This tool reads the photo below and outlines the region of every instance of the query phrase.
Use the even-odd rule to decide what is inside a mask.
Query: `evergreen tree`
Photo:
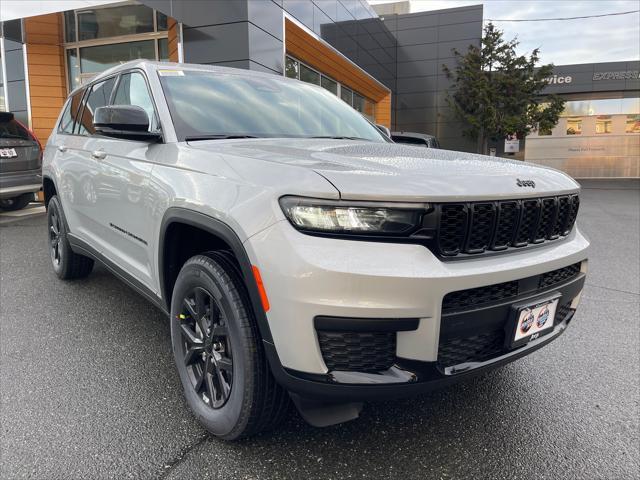
[[[448,101],[458,118],[468,126],[464,131],[465,135],[477,141],[477,152],[486,154],[488,150],[488,139],[500,140],[511,134],[517,134],[518,138],[523,138],[533,130],[547,131],[555,126],[564,107],[564,101],[555,95],[543,95],[542,92],[553,72],[553,64],[536,66],[539,60],[539,49],[533,50],[529,56],[516,54],[517,38],[510,41],[504,40],[502,31],[496,28],[491,22],[485,26],[481,47],[471,46],[465,54],[454,51],[458,63],[453,71],[443,64],[444,71],[453,81],[454,93],[448,95]]]

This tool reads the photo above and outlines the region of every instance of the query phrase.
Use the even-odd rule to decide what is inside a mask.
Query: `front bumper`
[[[552,332],[516,350],[498,355],[486,362],[478,362],[461,373],[448,370],[437,362],[441,336],[451,333],[451,325],[443,326],[442,302],[447,293],[538,276],[586,260],[589,243],[577,228],[562,241],[539,248],[462,261],[443,262],[421,245],[377,243],[313,237],[302,234],[283,221],[248,239],[245,245],[253,264],[259,266],[271,307],[267,317],[274,344],[266,343],[265,347],[274,367],[277,379],[291,390],[306,395],[353,398],[353,389],[365,398],[369,397],[369,389],[376,398],[433,388],[488,369],[527,354],[550,341],[564,331],[571,317],[556,324]],[[396,371],[381,375],[355,375],[343,372],[330,372],[323,357],[314,320],[319,316],[378,319],[417,319],[417,329],[396,332]],[[571,306],[575,308],[584,280],[584,273],[568,285],[562,286],[564,298],[576,299]],[[499,309],[526,298],[534,298],[538,293],[529,291],[517,298],[490,307]],[[470,328],[468,321],[461,328]]]

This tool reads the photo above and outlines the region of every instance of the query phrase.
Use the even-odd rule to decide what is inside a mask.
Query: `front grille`
[[[556,240],[569,234],[575,222],[579,207],[579,198],[576,194],[521,200],[513,200],[489,202],[445,203],[436,206],[439,216],[435,246],[439,254],[446,257],[452,257],[463,254],[477,254],[514,248],[519,248]]]
[[[554,324],[558,324],[565,320],[572,311],[571,306],[572,300],[564,303],[558,306],[554,320]]]
[[[375,373],[389,369],[395,363],[396,343],[396,332],[355,332],[333,331],[322,331],[318,330],[317,333],[322,356],[329,371],[351,371]]]
[[[505,337],[504,331],[500,330],[462,338],[453,338],[440,342],[439,346],[437,363],[444,368],[468,362],[480,362],[489,360],[501,354],[503,350]]]
[[[509,347],[505,341],[505,332],[510,330],[509,321],[513,321],[513,305],[529,300],[557,288],[562,295],[556,311],[554,326],[564,321],[575,311],[570,307],[574,297],[582,286],[580,282],[581,262],[541,274],[512,281],[447,293],[443,299],[437,363],[443,368],[470,362],[483,362],[509,352]]]
[[[462,290],[449,293],[444,297],[443,301],[442,310],[443,314],[465,309],[518,296],[519,285],[517,280],[508,282],[470,289]]]
[[[549,272],[545,273],[541,275],[538,284],[538,288],[543,289],[547,288],[556,284],[564,282],[574,277],[580,273],[581,263],[577,263],[572,265]]]

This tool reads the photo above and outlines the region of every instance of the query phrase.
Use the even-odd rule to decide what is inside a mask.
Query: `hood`
[[[343,140],[311,139],[245,139],[192,142],[190,147],[211,151],[218,154],[245,157],[310,169],[321,175],[337,188],[342,198],[353,200],[424,201],[444,201],[500,199],[533,197],[578,191],[579,185],[566,174],[550,168],[523,162],[475,154],[388,143],[379,143]],[[533,182],[535,186],[518,186],[524,182],[529,185]]]

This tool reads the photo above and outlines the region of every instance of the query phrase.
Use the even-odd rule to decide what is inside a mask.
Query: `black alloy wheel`
[[[218,409],[225,405],[230,396],[233,383],[233,360],[226,318],[220,305],[210,292],[201,287],[195,287],[186,294],[183,300],[181,312],[178,316],[185,355],[183,360],[192,386],[199,398],[208,406],[213,409]]]

